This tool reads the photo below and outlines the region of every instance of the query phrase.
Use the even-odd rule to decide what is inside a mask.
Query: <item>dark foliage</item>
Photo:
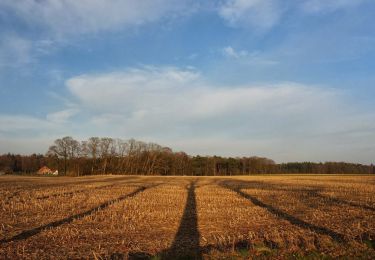
[[[107,174],[150,175],[184,175],[207,176],[228,176],[235,175],[305,173],[316,174],[375,174],[375,166],[340,162],[327,162],[323,163],[301,162],[276,164],[273,160],[259,157],[244,157],[228,158],[216,156],[190,156],[183,152],[174,152],[169,148],[153,143],[147,143],[131,139],[126,141],[119,139],[93,137],[85,141],[80,142],[69,136],[56,140],[45,155],[35,154],[26,156],[22,155],[6,154],[0,156],[0,171],[7,173],[35,173],[44,165],[54,169],[58,169],[61,175],[79,176],[84,175]]]

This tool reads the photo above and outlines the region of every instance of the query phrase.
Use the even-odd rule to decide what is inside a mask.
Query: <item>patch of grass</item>
[[[316,251],[308,251],[310,252],[305,252],[303,253],[299,252],[295,252],[286,256],[287,259],[294,260],[329,260],[334,258]]]
[[[238,249],[237,251],[240,256],[244,258],[248,258],[250,256],[250,252],[249,250],[245,248],[240,248],[242,249]]]
[[[374,249],[375,249],[375,240],[365,240],[363,241],[369,248]]]

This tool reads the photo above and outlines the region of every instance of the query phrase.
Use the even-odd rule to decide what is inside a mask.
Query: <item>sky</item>
[[[98,0],[0,0],[0,153],[44,153],[57,137],[72,136],[80,141],[95,136],[150,141],[195,155],[248,156],[265,156],[278,162],[297,161],[342,161],[375,164],[375,2],[371,0]]]

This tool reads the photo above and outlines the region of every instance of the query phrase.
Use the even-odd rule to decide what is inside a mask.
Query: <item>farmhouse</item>
[[[44,166],[38,170],[37,174],[44,175],[58,175],[58,170],[52,170],[46,166]]]

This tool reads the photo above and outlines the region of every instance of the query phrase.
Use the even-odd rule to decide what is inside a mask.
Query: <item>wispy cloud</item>
[[[278,22],[282,15],[283,11],[282,4],[277,0],[229,0],[222,4],[219,8],[219,12],[220,16],[224,18],[231,26],[245,27],[249,26],[256,29],[266,30],[274,26]]]
[[[47,114],[46,119],[52,123],[65,123],[80,111],[78,109],[70,108],[69,108],[63,110]]]
[[[226,57],[230,59],[233,59],[245,64],[245,65],[266,66],[270,66],[279,64],[279,62],[277,61],[264,56],[262,53],[255,51],[251,52],[251,53],[245,50],[237,50],[230,46],[228,46],[221,49],[221,53]]]
[[[233,58],[237,58],[235,59],[246,57],[250,54],[248,52],[244,50],[236,51],[233,47],[229,46],[222,48],[222,50],[223,54],[228,57]]]
[[[4,0],[0,2],[0,7],[12,13],[28,24],[48,30],[56,35],[77,34],[83,33],[98,32],[108,30],[115,30],[126,26],[139,25],[154,21],[180,11],[186,6],[186,1],[166,0],[146,0],[140,1],[126,0],[122,1],[114,0],[82,0],[78,1],[72,0],[61,1],[47,0],[43,1],[31,0],[22,0],[18,1],[8,0]]]
[[[280,22],[281,22],[287,12],[291,10],[308,14],[327,14],[336,11],[354,7],[367,2],[367,0],[307,0],[297,1],[293,3],[289,1],[277,0],[226,0],[219,5],[218,10],[219,15],[228,22],[229,26],[240,27],[246,27],[263,32],[268,30],[275,26]]]
[[[144,67],[146,68],[131,69],[121,72],[93,75],[84,75],[72,78],[67,81],[67,86],[71,93],[78,99],[82,106],[94,111],[122,115],[127,119],[142,119],[142,124],[156,120],[164,119],[180,121],[189,120],[205,120],[214,119],[234,113],[242,115],[252,112],[259,112],[267,114],[275,112],[279,113],[278,109],[273,110],[272,107],[283,107],[286,111],[289,107],[297,113],[308,104],[301,98],[307,98],[311,101],[319,94],[320,98],[329,94],[328,90],[309,88],[305,86],[293,83],[283,83],[259,85],[216,87],[207,83],[205,79],[197,72],[193,70],[183,70],[172,67],[157,68],[153,67]]]
[[[19,66],[31,63],[33,60],[32,47],[33,43],[26,39],[15,34],[9,33],[0,35],[0,70],[2,66],[3,67],[19,67]]]
[[[310,0],[308,1],[304,1],[301,6],[304,11],[310,13],[326,13],[339,10],[353,7],[358,6],[362,4],[368,0],[333,0],[335,1],[329,0]]]
[[[370,162],[375,153],[369,140],[375,140],[375,113],[365,112],[344,92],[332,88],[312,86],[290,82],[218,86],[209,83],[201,73],[195,69],[184,69],[173,67],[149,67],[134,68],[103,74],[89,74],[73,77],[66,81],[66,86],[72,96],[71,102],[76,105],[51,114],[41,119],[28,116],[16,116],[4,115],[0,116],[0,137],[7,139],[7,143],[23,133],[37,132],[37,136],[52,140],[54,136],[70,134],[84,138],[94,135],[99,135],[128,138],[132,137],[159,142],[194,154],[244,155],[257,154],[271,157],[279,161],[292,160],[357,160],[361,162]]]
[[[79,112],[77,109],[72,109],[68,108],[61,111],[53,112],[49,113],[43,117],[38,117],[26,114],[0,114],[0,137],[7,137],[11,139],[20,137],[21,136],[29,136],[31,135],[38,138],[40,137],[44,137],[60,135],[68,132],[74,127],[68,125],[72,122],[71,118]]]
[[[181,94],[199,78],[199,73],[193,70],[181,70],[171,67],[162,68],[150,67],[145,67],[141,69],[128,69],[130,70],[94,75],[84,75],[72,78],[67,80],[66,84],[71,93],[82,102],[85,106],[95,109],[125,112],[126,111],[133,112],[137,109],[143,109],[154,110],[159,106],[163,106],[167,103],[160,101],[174,102],[177,93]],[[105,92],[103,88],[105,86],[110,86]],[[182,95],[179,99],[184,99]],[[159,100],[162,98],[166,100]]]
[[[326,159],[348,158],[352,152],[344,148],[345,143],[357,143],[357,149],[368,149],[368,138],[374,134],[370,131],[375,127],[373,123],[363,125],[364,121],[371,122],[375,115],[370,113],[363,114],[344,92],[334,89],[306,85],[288,82],[283,83],[255,84],[219,87],[211,84],[197,71],[168,67],[159,68],[153,67],[146,67],[105,74],[93,74],[74,77],[67,81],[67,86],[82,108],[91,114],[86,123],[94,125],[97,130],[115,135],[124,134],[159,141],[183,150],[185,143],[188,152],[196,153],[204,151],[209,154],[255,154],[259,151],[277,159],[291,160],[292,153],[296,159]],[[289,143],[301,144],[293,153],[288,152]],[[244,146],[226,145],[240,139]],[[334,151],[335,158],[325,151]],[[210,139],[212,143],[202,147]]]
[[[5,25],[4,30],[0,30],[0,66],[26,65],[33,61],[37,61],[40,56],[47,55],[58,49],[74,44],[81,39],[107,32],[128,31],[143,25],[161,20],[169,20],[188,15],[196,10],[191,0],[145,0],[141,1],[127,0],[120,1],[116,0],[67,0],[63,1],[47,0],[42,1],[34,0],[1,0],[0,5],[0,26]],[[13,24],[18,24],[23,28],[27,28],[28,33],[13,32],[14,28]]]
[[[17,131],[41,129],[50,129],[53,125],[49,122],[43,119],[40,119],[32,116],[20,115],[0,115],[0,131],[3,132],[16,133]]]

